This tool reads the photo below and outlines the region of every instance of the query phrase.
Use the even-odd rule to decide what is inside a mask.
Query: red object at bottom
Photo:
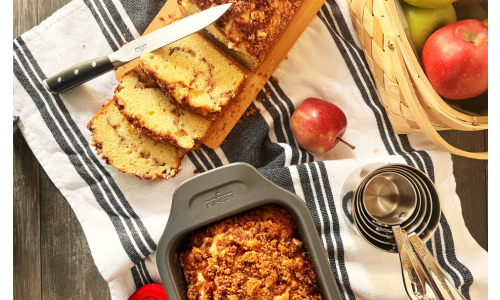
[[[130,300],[168,300],[165,290],[163,286],[158,284],[146,284],[133,293],[129,299]]]

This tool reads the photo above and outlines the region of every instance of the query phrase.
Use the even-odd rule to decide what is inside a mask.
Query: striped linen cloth
[[[353,29],[345,0],[328,0],[290,51],[273,75],[279,82],[268,80],[259,95],[262,102],[255,100],[251,106],[259,112],[235,127],[221,147],[187,154],[183,160],[181,173],[172,180],[151,182],[124,175],[104,163],[89,144],[90,136],[85,124],[111,99],[117,83],[112,72],[91,81],[61,95],[51,95],[42,86],[42,79],[78,62],[110,54],[125,43],[139,37],[165,2],[161,0],[74,0],[45,21],[13,42],[14,114],[20,117],[19,127],[42,167],[73,208],[84,231],[97,267],[109,286],[112,299],[126,299],[139,287],[148,283],[161,283],[155,262],[155,250],[169,215],[172,193],[181,182],[194,176],[196,169],[203,172],[234,162],[249,162],[275,183],[297,194],[308,206],[323,244],[343,299],[407,299],[403,284],[398,256],[380,251],[370,246],[362,239],[349,219],[345,199],[341,199],[341,187],[348,175],[357,167],[375,162],[405,163],[421,169],[435,182],[442,198],[442,216],[439,227],[427,246],[466,299],[486,299],[488,282],[488,255],[469,234],[462,218],[460,200],[456,194],[450,154],[438,150],[420,134],[406,135],[395,134],[377,94],[374,84]],[[307,97],[327,99],[342,108],[349,120],[345,139],[356,146],[355,152],[341,144],[327,154],[310,154],[300,147],[290,131],[289,120],[296,107]]]

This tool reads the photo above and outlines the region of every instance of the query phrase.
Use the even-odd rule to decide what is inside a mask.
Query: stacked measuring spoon
[[[437,299],[442,300],[465,299],[457,290],[441,268],[435,261],[425,246],[425,242],[430,238],[437,228],[441,214],[441,206],[439,196],[433,182],[421,171],[408,165],[400,164],[371,164],[357,170],[350,175],[341,191],[345,195],[352,191],[351,205],[353,221],[360,235],[370,244],[380,250],[393,253],[399,253],[405,288],[410,299]]]

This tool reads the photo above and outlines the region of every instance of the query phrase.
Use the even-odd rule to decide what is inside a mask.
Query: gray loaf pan
[[[243,163],[235,163],[206,172],[182,183],[174,192],[170,214],[167,224],[159,243],[157,251],[157,266],[169,300],[187,299],[187,285],[178,260],[178,254],[186,250],[185,246],[190,233],[197,229],[240,213],[265,205],[274,204],[282,207],[289,211],[293,217],[299,235],[309,255],[323,298],[327,300],[341,300],[340,294],[311,216],[304,202],[294,194],[274,184],[259,173],[253,166]]]

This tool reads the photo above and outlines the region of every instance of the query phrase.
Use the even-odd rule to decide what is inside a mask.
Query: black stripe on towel
[[[113,35],[115,39],[119,44],[119,48],[123,45],[126,40],[124,36],[118,32],[110,18],[103,6],[100,0],[92,0],[90,1],[94,2],[102,18],[106,24],[109,32]]]
[[[339,241],[335,239],[335,247],[333,243],[332,233],[329,228],[334,226],[330,221],[327,210],[324,197],[323,192],[316,167],[316,163],[308,164],[311,173],[310,177],[312,180],[314,187],[314,194],[316,195],[317,203],[322,220],[322,234],[324,238],[326,243],[326,247],[328,255],[328,259],[332,268],[336,268],[337,261],[335,258],[335,249],[339,250]],[[343,299],[347,299],[346,298],[345,292],[341,289],[343,285],[340,279],[342,276],[342,282],[345,276],[341,270],[342,274],[338,277],[336,277],[337,285],[341,293]],[[330,212],[333,213],[332,208],[328,208]],[[347,294],[350,300],[352,295]]]
[[[347,44],[349,49],[354,50],[355,53],[351,52],[353,58],[356,62],[362,76],[370,90],[373,99],[378,99],[372,83],[373,79],[365,61],[358,58],[363,56],[362,51],[355,45],[354,40],[349,30],[338,5],[334,0],[326,0],[332,11],[342,34],[338,36],[349,42]],[[421,170],[425,171],[416,153],[418,153],[423,160],[429,176],[434,182],[434,172],[432,162],[429,155],[424,151],[416,151],[410,145],[406,135],[398,135],[404,150],[409,152]],[[473,281],[472,276],[469,270],[455,259],[454,247],[452,238],[445,242],[447,248],[454,250],[450,252],[446,251],[448,261],[461,273],[463,278],[468,281],[464,284],[463,289],[466,290],[463,294],[469,294],[469,288]],[[329,22],[326,22],[320,11],[317,15],[323,21],[330,32],[344,58],[345,61],[352,73],[356,83],[358,84],[352,68],[352,64],[348,55],[345,55],[345,50],[339,40],[334,36],[338,32],[325,3],[325,5],[321,8]],[[413,165],[411,161],[401,149],[398,144],[396,136],[381,104],[379,100],[374,102],[380,110],[388,130],[392,144],[398,154],[402,155],[409,165]],[[388,148],[388,142],[382,127],[379,126],[379,130],[381,129],[381,136],[388,152],[393,155],[392,148]],[[372,110],[375,114],[378,124],[378,117],[375,110],[369,105]],[[361,93],[366,102],[363,91]],[[432,245],[432,242],[426,245]],[[457,264],[453,265],[456,260]]]
[[[87,6],[93,16],[106,40],[113,51],[114,53],[118,50],[121,45],[117,45],[105,27],[100,18],[98,14],[95,10],[93,6],[90,2],[92,0],[83,0]]]
[[[59,95],[52,95],[63,116],[60,114],[54,104],[49,93],[43,87],[32,71],[28,63],[16,45],[19,59],[38,90],[40,91],[61,127],[67,134],[70,141],[84,161],[89,169],[100,184],[119,215],[123,217],[138,246],[144,255],[149,255],[150,251],[145,247],[130,219],[134,220],[142,235],[152,250],[156,250],[156,245],[147,231],[144,225],[131,206],[128,202],[112,177],[102,165],[99,160],[94,154],[85,138],[72,118]],[[40,78],[46,78],[40,67],[20,36],[17,40],[27,58]],[[106,181],[108,182],[112,189],[116,194],[127,213],[122,210]],[[80,147],[79,140],[84,149]],[[71,129],[66,125],[67,121]],[[72,135],[75,134],[77,138]]]
[[[462,263],[460,263],[456,257],[453,238],[452,232],[450,227],[444,214],[441,214],[440,224],[443,231],[443,237],[446,247],[446,254],[448,261],[455,269],[459,271],[461,275],[464,280],[464,283],[460,289],[461,293],[466,299],[470,300],[470,287],[474,280],[473,276],[469,269],[465,267]],[[457,289],[459,287],[456,285]]]
[[[274,105],[277,110],[281,111],[281,116],[279,125],[284,127],[286,135],[288,139],[288,143],[291,149],[292,155],[290,162],[291,165],[295,165],[299,163],[299,157],[301,154],[299,149],[297,148],[298,144],[293,135],[290,126],[290,119],[294,111],[289,112],[289,108],[285,107],[285,102],[278,97],[274,90],[270,88],[269,82],[266,82],[264,86],[265,89],[270,92],[270,97]],[[275,129],[277,124],[275,123]]]
[[[346,295],[341,290],[342,284],[341,286],[340,277],[337,271],[336,263],[334,255],[334,248],[331,239],[328,239],[326,234],[322,235],[322,226],[324,226],[321,221],[321,219],[317,210],[315,200],[313,188],[311,184],[311,178],[306,164],[301,165],[296,165],[299,177],[304,196],[305,203],[309,210],[313,219],[317,232],[323,244],[322,236],[325,236],[326,240],[326,245],[322,246],[327,249],[328,253],[328,259],[329,265],[333,273],[342,298],[344,300],[346,300]],[[318,198],[318,202],[320,202],[320,198]],[[309,166],[313,166],[310,163]]]
[[[293,182],[289,168],[261,168],[260,167],[259,172],[268,179],[279,186],[293,193],[295,193],[295,188],[294,190]]]
[[[65,139],[63,134],[58,127],[48,111],[46,105],[38,94],[36,89],[33,87],[16,60],[14,58],[13,67],[14,74],[34,102],[40,113],[42,118],[54,137],[59,146],[68,157],[76,171],[89,186],[96,200],[101,207],[107,214],[116,230],[117,234],[124,249],[131,261],[135,262],[139,262],[142,258],[133,246],[121,220],[119,216],[115,214],[105,199],[95,180],[92,177],[86,170],[84,166],[81,162],[78,154],[74,152]]]
[[[275,89],[278,94],[280,99],[286,103],[290,112],[290,119],[293,114],[294,114],[295,108],[292,101],[289,98],[284,92],[278,84],[273,83],[273,78],[272,76],[270,81],[272,85]],[[302,163],[313,162],[314,160],[314,156],[308,152],[302,147],[300,146],[296,140],[295,141],[296,145],[297,144],[302,155],[301,160],[299,163],[304,164]]]
[[[118,28],[122,35],[124,35],[127,42],[133,41],[134,39],[123,19],[112,0],[103,0],[104,5],[105,5]]]
[[[312,188],[310,181],[309,174],[305,164],[303,165],[297,165],[297,170],[299,175],[300,181],[304,196],[306,204],[312,216],[315,226],[317,232],[321,236],[321,224],[320,219],[315,207],[314,198]]]
[[[151,22],[167,1],[167,0],[146,1],[132,0],[120,0],[124,9],[133,23],[137,31],[142,35]]]
[[[318,162],[317,164],[320,170],[321,177],[323,184],[327,202],[332,216],[332,222],[333,232],[337,245],[337,258],[342,275],[342,280],[347,293],[349,299],[355,299],[355,297],[351,287],[347,270],[345,264],[343,242],[340,233],[340,225],[335,203],[329,182],[327,170],[324,162]]]
[[[381,138],[386,149],[390,155],[395,155],[394,148],[397,154],[401,155],[409,165],[411,159],[401,149],[396,139],[394,131],[382,105],[378,99],[378,95],[374,87],[371,83],[371,75],[366,68],[366,62],[360,60],[355,50],[353,50],[356,46],[348,45],[344,46],[341,40],[342,36],[337,30],[335,23],[326,6],[328,4],[336,16],[341,15],[340,10],[335,2],[331,0],[327,0],[327,4],[323,5],[320,12],[317,15],[324,23],[330,33],[350,72],[361,94],[363,99],[367,105],[372,111],[375,117]],[[364,81],[369,90],[367,90],[363,84]],[[374,102],[370,101],[369,93]],[[386,128],[389,135],[386,134],[385,129]],[[359,73],[356,68],[358,65]],[[349,52],[352,56],[352,60],[349,54]]]
[[[136,286],[136,289],[138,289],[144,285],[143,280],[141,276],[139,270],[138,272],[137,266],[133,266],[131,269],[131,271],[135,286]]]
[[[434,235],[434,239],[436,250],[437,257],[436,257],[438,261],[441,266],[452,278],[456,287],[460,285],[460,280],[456,273],[451,270],[451,269],[445,261],[444,256],[445,251],[443,248],[441,241],[441,234],[440,229],[442,228],[438,228],[435,233]]]
[[[199,152],[193,153],[193,154],[198,157],[201,162],[204,166],[207,171],[210,170],[214,169],[213,168],[207,157],[206,157],[202,151],[197,151]]]
[[[215,150],[208,147],[204,145],[202,145],[202,149],[206,154],[208,159],[213,163],[216,168],[222,166],[223,166],[223,164],[220,158],[215,151]]]
[[[102,164],[98,158],[94,155],[94,151],[90,148],[89,144],[71,116],[59,95],[53,95],[55,101],[72,130],[78,138],[83,146],[85,151],[97,168],[104,176],[113,190],[116,194],[123,206],[131,218],[135,221],[148,245],[149,245],[152,250],[156,250],[156,245],[139,217],[135,212],[121,190],[118,186],[113,178]],[[31,53],[29,49],[21,37],[16,40],[22,48],[24,53],[40,78],[45,78],[45,75]],[[47,94],[45,89],[41,89]],[[127,217],[126,215],[122,214],[122,216]]]
[[[196,168],[201,173],[205,171],[205,169],[200,163],[196,157],[195,157],[193,152],[191,151],[186,153],[188,157]]]
[[[146,274],[144,267],[145,267],[144,262],[144,260],[143,260],[136,265],[140,275],[143,280],[144,284],[148,284],[153,282],[151,280],[150,282],[149,272],[147,277]]]
[[[141,266],[145,275],[145,276],[147,279],[149,283],[154,283],[154,282],[150,276],[150,275],[147,269],[145,262],[145,260],[142,260],[140,263]]]
[[[265,92],[261,90],[258,94],[258,98],[259,96],[264,101],[261,103],[267,103],[263,105],[265,107],[269,114],[272,118],[274,126],[274,130],[276,137],[278,143],[282,143],[287,144],[287,139],[285,136],[285,132],[283,131],[283,127],[280,116],[280,112],[278,110],[277,106],[274,102],[270,100],[270,96],[268,97]]]

